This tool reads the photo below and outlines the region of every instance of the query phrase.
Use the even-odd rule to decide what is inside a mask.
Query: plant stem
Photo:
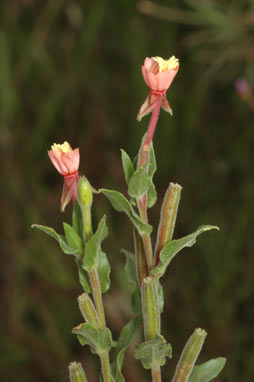
[[[137,168],[140,168],[149,162],[150,152],[150,146],[155,130],[158,119],[160,108],[162,96],[159,97],[155,105],[149,125],[145,141],[140,150],[139,155]],[[153,267],[153,253],[150,235],[143,235],[142,237],[147,261],[148,269],[149,270]],[[141,218],[148,224],[147,209],[147,192],[141,199],[137,200],[138,207]]]
[[[147,262],[148,270],[149,270],[152,268],[153,264],[153,252],[150,235],[144,234],[142,236],[145,252]],[[144,195],[141,200],[137,200],[138,207],[140,216],[146,223],[148,223],[147,210],[147,195]]]
[[[157,334],[160,335],[160,317],[158,299],[158,283],[155,282],[154,287],[154,297],[152,300],[156,299],[157,300],[152,302],[155,303],[156,307],[153,304],[155,311],[151,310],[152,314],[150,314],[148,310],[147,313],[144,308],[145,305],[150,306],[149,302],[148,300],[152,297],[145,296],[143,291],[143,319],[145,330],[145,337],[146,341],[153,338],[147,338],[146,337],[151,337],[151,333],[153,333],[152,337],[153,337]],[[147,163],[149,163],[151,141],[152,141],[158,119],[161,104],[162,96],[159,96],[157,101],[153,110],[152,116],[150,121],[145,141],[140,150],[139,155],[137,168],[139,169]],[[150,235],[143,235],[142,237],[147,261],[148,271],[153,268],[153,253]],[[137,200],[140,217],[148,224],[147,207],[147,193],[145,193],[141,199]],[[153,382],[161,382],[161,375],[160,366],[152,367],[152,378]],[[152,317],[156,310],[158,313],[158,317]],[[148,171],[148,166],[146,170]],[[144,280],[148,280],[148,278]],[[148,326],[147,324],[150,322]],[[152,331],[155,330],[156,332]]]
[[[96,268],[92,272],[88,272],[89,279],[92,291],[94,301],[98,315],[100,323],[100,327],[105,330],[106,326],[106,323],[103,304],[102,297],[100,282],[98,272]],[[82,206],[83,230],[84,242],[88,241],[93,235],[91,213],[91,206]],[[103,376],[104,382],[111,382],[111,374],[109,356],[108,352],[100,356],[101,365]]]
[[[155,367],[153,368],[152,369],[152,381],[155,382],[161,382],[161,372],[160,367]]]
[[[104,311],[103,305],[102,298],[100,283],[98,273],[96,269],[91,272],[88,273],[94,301],[99,318],[101,328],[105,328],[106,326]]]
[[[104,381],[105,382],[111,382],[111,374],[109,358],[109,354],[108,352],[106,353],[100,357],[102,370]]]

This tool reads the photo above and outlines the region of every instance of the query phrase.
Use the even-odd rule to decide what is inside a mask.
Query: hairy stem
[[[152,369],[152,381],[155,382],[161,382],[161,372],[160,367],[155,367],[153,368]]]
[[[91,272],[88,272],[89,279],[92,292],[93,298],[98,316],[100,326],[102,329],[106,328],[106,323],[103,304],[101,289],[100,282],[97,269],[95,269]],[[88,241],[93,235],[91,213],[91,207],[81,206],[82,210],[83,226],[83,230],[84,242]],[[101,365],[103,377],[104,382],[111,382],[111,375],[110,366],[109,353],[107,352],[100,356]]]

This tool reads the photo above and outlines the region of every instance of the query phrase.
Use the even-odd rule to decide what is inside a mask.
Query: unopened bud
[[[154,265],[156,266],[160,260],[159,255],[161,250],[167,242],[171,240],[173,235],[178,209],[178,205],[179,205],[182,187],[178,184],[170,183],[165,195],[161,210],[160,222],[158,230],[155,251],[155,258]]]
[[[99,319],[94,305],[93,302],[87,293],[84,293],[78,297],[78,302],[79,308],[86,322],[88,323],[96,329],[100,327]]]
[[[78,185],[78,201],[81,207],[91,207],[93,200],[93,195],[91,186],[89,182],[86,178],[85,176],[81,176]]]
[[[158,296],[156,281],[153,277],[148,277],[143,280],[141,292],[142,302],[143,315],[144,319],[144,324],[145,340],[153,340],[156,335],[160,333],[160,316]]]
[[[183,350],[177,365],[175,375],[172,382],[187,382],[194,366],[197,358],[202,348],[204,342],[207,335],[206,331],[198,327],[191,336],[185,346]]]
[[[69,366],[69,370],[70,382],[88,382],[87,378],[86,377],[85,373],[80,363],[76,362],[71,362]]]

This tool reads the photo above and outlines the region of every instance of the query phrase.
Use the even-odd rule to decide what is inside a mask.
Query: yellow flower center
[[[71,151],[72,151],[72,149],[70,145],[66,140],[63,144],[58,144],[54,143],[51,147],[51,148],[54,152],[54,150],[59,150],[63,152],[63,153],[67,153]]]
[[[159,67],[159,72],[163,72],[167,70],[172,70],[176,69],[179,65],[179,60],[174,56],[173,56],[167,60],[165,60],[162,58],[157,56],[152,58],[158,63]]]

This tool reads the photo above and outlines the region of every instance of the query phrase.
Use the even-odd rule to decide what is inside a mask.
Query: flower
[[[57,170],[64,178],[64,182],[62,194],[61,199],[61,211],[63,212],[66,206],[72,198],[74,204],[76,200],[77,196],[77,187],[79,179],[78,169],[79,167],[80,158],[79,147],[73,150],[68,142],[65,141],[63,144],[53,144],[50,151],[48,151],[49,158]]]
[[[138,114],[137,119],[141,120],[143,116],[144,116],[152,111],[157,101],[160,100],[160,104],[163,109],[168,112],[172,115],[172,110],[166,98],[166,93],[171,84],[179,69],[179,60],[173,56],[167,60],[162,59],[164,58],[158,57],[146,58],[142,67],[142,74],[147,86],[151,89],[144,103],[141,107]]]

